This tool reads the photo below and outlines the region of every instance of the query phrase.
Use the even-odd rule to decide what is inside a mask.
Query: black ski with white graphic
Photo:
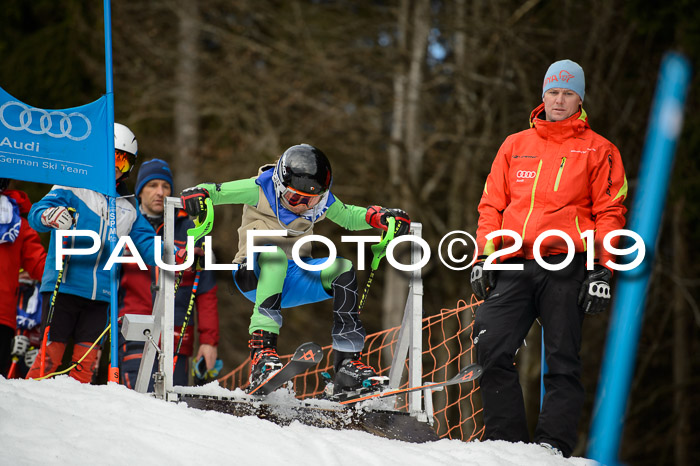
[[[332,397],[330,400],[337,401],[341,404],[351,404],[366,400],[383,398],[425,389],[434,389],[456,384],[473,381],[479,378],[482,372],[482,367],[477,364],[471,364],[462,369],[457,375],[443,382],[425,384],[417,387],[412,387],[400,389],[394,389],[383,391],[374,391],[367,394],[350,392],[348,393],[340,393]]]
[[[248,390],[249,395],[261,396],[265,396],[277,389],[296,376],[302,373],[321,362],[323,355],[323,351],[321,346],[313,342],[309,342],[301,345],[297,348],[292,358],[287,364],[264,380],[258,385]]]

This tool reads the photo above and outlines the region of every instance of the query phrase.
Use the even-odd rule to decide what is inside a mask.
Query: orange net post
[[[472,297],[470,304],[460,300],[455,309],[442,309],[439,313],[422,319],[423,352],[422,357],[424,382],[440,382],[452,377],[467,365],[477,361],[472,338],[473,312],[478,302]],[[483,435],[483,423],[481,419],[481,402],[475,381],[446,387],[442,391],[433,392],[433,413],[436,431],[441,438],[458,439],[470,441]],[[376,369],[379,375],[388,376],[400,328],[396,327],[366,336],[363,358]],[[318,397],[324,392],[325,383],[321,372],[331,372],[333,357],[331,345],[324,347],[324,362],[292,380],[298,397],[302,399]],[[246,388],[250,361],[249,358],[219,380],[220,385],[227,389]],[[395,409],[407,411],[406,396],[398,396]],[[407,387],[408,362],[405,361],[404,374],[400,388]],[[291,359],[291,355],[280,356],[284,363]]]

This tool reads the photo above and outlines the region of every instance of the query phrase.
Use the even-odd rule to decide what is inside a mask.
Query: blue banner
[[[114,195],[115,158],[106,156],[108,149],[107,97],[103,97],[92,103],[80,107],[58,110],[47,110],[33,107],[18,100],[0,88],[0,177],[28,181],[90,189],[108,195]]]

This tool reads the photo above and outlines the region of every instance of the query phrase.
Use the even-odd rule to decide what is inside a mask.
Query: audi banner
[[[18,100],[0,88],[0,177],[51,184],[90,189],[109,195],[114,181],[115,165],[114,156],[108,157],[107,114],[107,101],[105,96],[94,102],[80,107],[58,110],[47,110],[33,107]]]

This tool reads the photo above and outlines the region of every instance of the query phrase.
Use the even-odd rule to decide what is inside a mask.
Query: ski
[[[445,381],[436,383],[429,383],[416,387],[412,387],[400,389],[393,389],[385,391],[378,391],[367,394],[349,398],[342,394],[338,394],[333,401],[337,401],[341,404],[351,404],[370,399],[378,399],[426,389],[435,389],[456,384],[473,381],[480,377],[483,368],[477,364],[471,364],[462,369],[457,375]]]
[[[277,371],[272,374],[260,384],[249,390],[248,394],[258,396],[266,396],[296,376],[302,373],[321,362],[323,355],[323,351],[321,346],[313,342],[309,342],[301,345],[297,348],[292,358],[287,364]]]

